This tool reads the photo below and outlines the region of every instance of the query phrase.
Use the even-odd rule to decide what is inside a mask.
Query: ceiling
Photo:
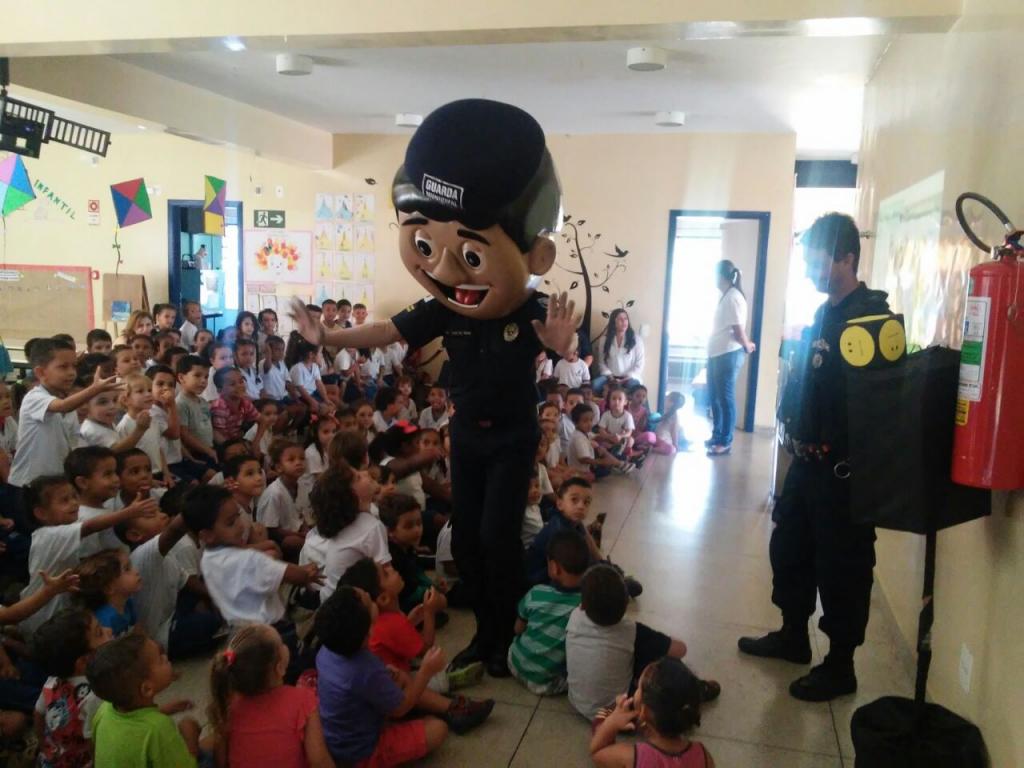
[[[406,132],[394,126],[395,112],[425,113],[450,100],[470,96],[496,98],[523,106],[551,133],[630,133],[678,130],[701,132],[796,132],[798,154],[803,157],[849,157],[859,147],[863,88],[890,38],[882,35],[849,37],[753,37],[717,40],[684,40],[662,45],[669,50],[669,67],[659,72],[630,72],[625,65],[626,49],[643,42],[573,42],[388,48],[325,49],[298,51],[315,57],[315,73],[304,77],[277,76],[272,51],[181,52],[119,56],[122,61],[334,133]],[[660,110],[684,110],[687,114],[685,129],[667,129],[654,126],[654,113]]]

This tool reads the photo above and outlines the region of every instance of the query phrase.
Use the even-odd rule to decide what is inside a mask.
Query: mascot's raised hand
[[[577,341],[577,329],[581,319],[575,315],[575,302],[569,298],[566,292],[549,297],[545,322],[533,320],[532,325],[538,338],[543,345],[564,357],[576,347]]]

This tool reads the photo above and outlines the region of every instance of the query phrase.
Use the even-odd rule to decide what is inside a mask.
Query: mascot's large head
[[[437,299],[457,313],[479,319],[501,318],[521,306],[533,291],[538,277],[552,268],[556,248],[548,235],[557,230],[561,222],[561,190],[541,127],[527,112],[505,103],[470,98],[450,103],[432,112],[415,132],[393,183],[392,196],[398,214],[401,259],[411,274]]]

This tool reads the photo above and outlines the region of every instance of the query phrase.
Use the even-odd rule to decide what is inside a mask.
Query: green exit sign
[[[254,212],[254,226],[257,228],[284,228],[286,224],[285,210],[266,210],[256,209]]]

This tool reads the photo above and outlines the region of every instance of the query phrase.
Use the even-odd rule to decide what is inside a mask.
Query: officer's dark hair
[[[221,368],[215,371],[213,378],[214,378],[214,384],[218,392],[223,388],[226,379],[229,374],[233,372],[240,372],[238,368],[234,366],[226,366],[228,367]]]
[[[592,484],[587,480],[581,477],[572,477],[563,482],[559,487],[557,491],[557,495],[559,498],[563,497],[566,493],[574,487],[589,489],[592,489]]]
[[[316,612],[314,627],[316,635],[327,649],[342,656],[350,657],[358,653],[363,646],[371,626],[371,614],[357,591],[353,587],[341,586],[321,606]]]
[[[642,696],[643,705],[651,715],[653,728],[662,736],[677,737],[700,725],[701,688],[699,679],[678,658],[664,657],[649,666],[641,676]]]
[[[363,557],[348,568],[340,578],[339,585],[360,589],[366,592],[375,601],[382,592],[381,582],[377,564],[371,557]]]
[[[854,219],[849,215],[836,212],[832,212],[819,217],[808,230],[804,232],[800,239],[802,245],[808,249],[820,249],[828,253],[834,261],[839,261],[849,254],[853,255],[853,272],[855,276],[858,270],[860,255],[860,234]]]
[[[211,363],[207,359],[199,355],[194,354],[190,354],[179,359],[176,368],[177,375],[186,375],[195,367],[201,367],[205,369],[209,369]]]
[[[431,220],[445,222],[456,220],[471,229],[481,230],[497,225],[512,239],[523,254],[530,250],[536,238],[559,228],[561,212],[561,189],[550,154],[546,147],[542,128],[529,113],[510,105],[478,100],[465,100],[444,105],[426,118],[411,140],[403,164],[397,172],[392,185],[392,200],[397,211],[421,214]],[[490,167],[492,184],[464,191],[472,199],[442,202],[426,194],[420,187],[423,177],[438,168],[453,168],[457,176],[452,181],[462,183],[461,175],[470,161]],[[468,131],[475,135],[474,146],[488,146],[490,157],[463,156],[462,138]],[[508,193],[516,194],[509,200]]]
[[[582,417],[589,414],[592,415],[593,411],[591,407],[584,403],[578,403],[573,409],[570,415],[574,425],[578,424]]]
[[[101,446],[84,446],[72,450],[65,459],[63,466],[66,477],[74,484],[75,479],[79,477],[89,477],[94,473],[97,467],[103,460],[115,458],[115,454],[111,449]]]
[[[546,548],[546,559],[555,562],[565,571],[571,575],[582,575],[588,567],[590,554],[587,543],[584,537],[575,531],[571,530],[560,530],[551,537]]]
[[[629,598],[623,576],[615,567],[608,563],[598,563],[587,569],[580,583],[582,608],[589,619],[599,626],[612,626],[620,622],[625,614]]]
[[[75,351],[74,344],[62,339],[52,338],[39,338],[31,340],[31,346],[25,345],[30,364],[33,368],[46,366],[54,359],[59,351]]]
[[[39,627],[32,638],[31,645],[35,659],[47,675],[67,679],[74,675],[77,661],[91,652],[89,635],[94,617],[92,611],[81,608],[67,608],[57,613]]]

